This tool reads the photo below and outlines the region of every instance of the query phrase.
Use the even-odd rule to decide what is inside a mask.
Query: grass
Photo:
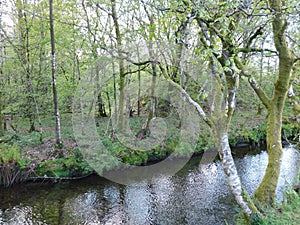
[[[284,193],[285,194],[284,198],[282,202],[277,204],[273,207],[268,208],[264,210],[264,216],[260,222],[258,223],[253,222],[251,225],[299,225],[300,223],[300,198],[299,193],[292,189],[291,189]],[[241,212],[237,216],[236,221],[236,225],[245,225],[249,224],[244,218]],[[300,173],[299,176],[298,183],[300,183]]]

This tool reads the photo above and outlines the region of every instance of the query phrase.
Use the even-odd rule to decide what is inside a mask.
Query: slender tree
[[[4,108],[3,105],[3,87],[4,89],[3,80],[3,76],[2,72],[3,72],[2,68],[3,62],[3,53],[2,49],[3,39],[2,31],[0,29],[0,137],[4,135],[5,130],[4,129],[4,116],[2,112]],[[2,1],[0,1],[0,25],[2,28]]]
[[[32,82],[32,70],[30,58],[31,58],[30,45],[29,41],[30,29],[28,14],[25,9],[28,5],[28,2],[25,0],[17,0],[15,4],[17,10],[18,18],[18,25],[19,43],[20,47],[15,46],[18,55],[21,62],[22,69],[25,79],[21,75],[21,82],[25,82],[26,90],[26,115],[29,120],[29,126],[30,124],[29,132],[35,131],[34,110],[34,102]]]
[[[97,36],[99,24],[101,22],[94,22],[93,24],[93,20],[90,19],[90,16],[88,12],[88,7],[84,0],[83,2],[82,0],[82,6],[85,16],[85,18],[87,26],[89,40],[91,41],[91,50],[94,62],[95,61],[100,58],[99,57],[98,51],[99,45],[98,47],[99,41],[99,37]],[[96,76],[96,89],[98,93],[94,93],[97,94],[98,117],[106,117],[105,106],[103,99],[102,92],[102,88],[99,81],[100,81],[101,72],[99,67],[96,67],[96,72],[95,70]],[[98,14],[99,16],[99,10],[98,8],[95,4],[94,6],[90,6],[90,10],[94,9],[97,16]]]
[[[148,41],[148,45],[149,57],[151,62],[152,76],[151,84],[150,103],[150,107],[148,115],[148,118],[146,122],[146,126],[143,129],[143,135],[144,135],[148,132],[151,120],[156,116],[156,107],[157,103],[156,102],[155,91],[156,81],[157,71],[154,52],[155,29],[155,26],[153,16],[148,11],[146,7],[144,7],[146,13],[149,20],[149,24]]]
[[[124,130],[125,126],[124,108],[125,106],[125,86],[126,82],[125,75],[125,68],[123,56],[122,51],[122,35],[121,33],[119,21],[116,7],[117,7],[116,1],[115,0],[111,0],[111,16],[113,20],[115,35],[117,46],[116,44],[117,49],[119,68],[119,94],[118,115],[118,129],[123,130]]]
[[[51,47],[51,56],[52,62],[51,66],[52,70],[52,79],[53,99],[54,107],[56,126],[56,143],[60,149],[62,147],[61,128],[60,120],[60,116],[58,104],[58,97],[56,85],[56,64],[55,45],[55,37],[54,33],[53,16],[53,0],[49,0],[49,15],[50,27]]]

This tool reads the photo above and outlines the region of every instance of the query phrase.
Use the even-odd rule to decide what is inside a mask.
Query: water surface
[[[233,223],[233,217],[237,211],[237,207],[230,192],[219,161],[203,164],[199,157],[195,157],[179,172],[175,175],[160,174],[150,182],[145,180],[127,185],[122,185],[111,182],[97,176],[92,176],[86,179],[56,184],[48,183],[30,183],[15,186],[9,189],[0,189],[0,224],[9,224],[13,225],[26,224],[47,224],[51,225],[68,224],[87,224],[91,225],[95,224],[112,225],[124,224],[133,225],[150,225],[158,224],[163,225],[178,224],[199,225],[203,224],[212,225],[218,224]],[[267,153],[263,151],[256,155],[247,155],[242,158],[236,158],[235,161],[243,184],[252,195],[261,180],[267,164]],[[292,148],[285,148],[282,160],[282,166],[277,195],[278,201],[282,199],[282,191],[293,184],[300,167],[300,154]]]

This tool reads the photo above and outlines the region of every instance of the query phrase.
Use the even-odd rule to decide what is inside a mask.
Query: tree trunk
[[[140,117],[141,109],[141,75],[140,68],[139,66],[138,77],[138,96],[137,107],[137,111],[138,117]]]
[[[155,63],[152,63],[152,81],[151,86],[150,103],[150,107],[147,120],[146,122],[146,126],[143,128],[142,133],[143,131],[143,136],[146,135],[149,130],[150,123],[153,118],[155,117],[156,101],[155,95],[156,79],[156,67]]]
[[[61,148],[62,148],[61,128],[60,121],[60,115],[58,105],[58,98],[56,86],[56,64],[55,45],[54,27],[53,24],[53,0],[49,0],[49,10],[50,28],[51,46],[52,66],[52,81],[53,95],[54,109],[55,113],[56,129],[56,143],[60,149]]]
[[[4,118],[5,120],[3,113],[2,114],[3,106],[3,95],[1,90],[0,92],[0,137],[3,136],[4,136],[5,132],[4,125],[5,123]]]
[[[267,145],[268,155],[269,159],[266,171],[262,181],[259,186],[255,192],[255,198],[261,203],[270,205],[273,204],[277,196],[275,195],[279,177],[280,173],[280,159],[282,154],[281,131],[281,118],[282,116],[280,110],[276,109],[276,107],[269,110],[268,118],[267,131]]]
[[[141,109],[141,75],[140,66],[138,66],[138,94],[137,99],[138,97],[137,102],[137,113],[138,117],[140,117]],[[140,61],[139,48],[138,46],[137,48],[137,53],[138,61]]]
[[[100,91],[97,98],[98,106],[98,116],[101,117],[107,117],[107,115],[105,111],[105,109],[102,98],[101,91],[100,89]]]
[[[266,136],[268,156],[268,165],[264,176],[262,181],[259,186],[255,192],[255,197],[258,201],[264,205],[271,205],[275,202],[276,198],[276,190],[280,173],[280,160],[282,153],[281,130],[282,132],[282,116],[284,105],[287,95],[291,75],[292,65],[289,59],[282,59],[281,57],[279,65],[279,77],[275,85],[274,96],[267,109],[268,109],[267,138]]]
[[[19,0],[15,2],[16,9],[18,14],[18,21],[19,37],[20,47],[19,52],[19,56],[22,66],[23,72],[24,70],[24,76],[20,78],[26,77],[26,102],[27,102],[25,110],[26,118],[30,119],[29,120],[29,132],[35,131],[34,116],[33,114],[34,110],[32,100],[33,100],[32,95],[32,84],[31,80],[30,61],[29,39],[29,27],[27,19],[27,14],[25,10],[24,9],[24,5],[26,4],[26,0],[25,2]]]
[[[150,15],[150,14],[145,7],[146,13],[150,22],[149,27],[149,44],[148,48],[149,52],[149,57],[152,62],[151,64],[152,72],[151,90],[150,99],[150,107],[146,124],[142,131],[144,136],[149,130],[149,128],[151,120],[155,117],[156,101],[155,95],[156,81],[157,72],[156,71],[156,63],[153,61],[155,61],[154,50],[153,46],[154,44],[153,38],[155,37],[155,26],[154,22],[153,15]]]
[[[30,126],[29,132],[32,132],[36,130],[35,127],[34,116],[33,111],[34,113],[33,100],[34,100],[32,86],[30,66],[30,59],[29,40],[29,29],[27,23],[27,16],[25,12],[24,15],[24,19],[26,28],[26,32],[25,35],[26,39],[25,43],[26,57],[24,54],[25,60],[24,65],[26,68],[27,87],[28,97],[27,96],[28,100],[28,107],[27,112],[29,120]]]
[[[225,72],[227,88],[228,88],[228,93],[222,93],[224,92],[220,78],[216,68],[216,59],[212,57],[211,62],[213,90],[213,97],[211,107],[211,111],[212,119],[214,124],[211,128],[215,138],[218,149],[219,155],[222,162],[224,172],[226,176],[227,182],[234,197],[240,207],[247,218],[250,218],[253,213],[253,209],[250,209],[247,202],[243,199],[242,187],[240,179],[232,156],[231,149],[229,144],[228,135],[228,129],[235,107],[235,97],[236,91],[239,85],[238,76],[233,76],[232,72]],[[224,104],[224,95],[227,96]],[[227,108],[223,105],[228,105]],[[227,111],[225,116],[224,111]]]
[[[124,107],[125,105],[125,71],[124,60],[122,59],[122,55],[123,55],[121,50],[122,44],[122,39],[119,25],[117,12],[116,9],[116,2],[115,0],[111,0],[111,15],[113,20],[115,32],[117,43],[118,54],[119,60],[119,75],[120,79],[119,84],[119,90],[118,119],[118,127],[121,131],[125,129]]]
[[[241,182],[231,153],[231,148],[230,148],[228,139],[228,135],[226,131],[222,131],[218,129],[214,129],[215,135],[217,140],[217,144],[219,144],[218,149],[219,155],[221,159],[223,167],[224,172],[226,176],[227,182],[234,197],[238,204],[241,208],[244,214],[245,214],[249,219],[252,214],[253,213],[246,202],[243,197],[242,188]]]
[[[98,114],[98,118],[102,117],[106,117],[107,116],[106,114],[104,105],[102,97],[102,86],[100,82],[100,70],[99,66],[97,66],[96,71],[96,78],[95,76],[96,82],[96,89],[95,94],[97,97]],[[94,58],[96,59],[97,58],[96,54],[94,54]],[[96,52],[96,51],[97,50],[93,51]]]
[[[111,108],[111,103],[109,93],[108,91],[105,92],[107,98],[108,106],[109,114],[111,117],[112,113]]]
[[[260,92],[254,88],[256,92],[267,108],[268,112],[267,137],[268,165],[265,174],[261,183],[255,192],[255,199],[264,205],[272,205],[276,199],[276,189],[278,182],[280,171],[280,160],[282,153],[281,133],[282,127],[282,114],[287,95],[287,93],[291,83],[293,66],[295,62],[295,55],[289,47],[286,40],[285,31],[287,27],[287,23],[286,19],[282,13],[282,1],[274,0],[270,0],[269,2],[272,9],[276,12],[275,17],[272,23],[275,47],[279,54],[279,69],[277,81],[276,80],[274,91],[273,98],[269,100]]]
[[[4,127],[5,121],[4,114],[3,116],[2,110],[4,109],[3,102],[3,91],[2,91],[4,86],[2,65],[3,65],[3,59],[2,48],[2,44],[3,38],[1,33],[0,35],[0,137],[3,136],[4,136],[5,131]],[[0,26],[2,22],[2,14],[0,14]],[[1,10],[2,10],[2,6],[0,9]]]

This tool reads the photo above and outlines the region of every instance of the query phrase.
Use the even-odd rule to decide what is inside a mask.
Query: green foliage
[[[74,154],[70,156],[63,158],[59,158],[51,160],[47,160],[43,162],[39,163],[36,173],[41,176],[45,175],[51,177],[55,177],[60,178],[58,177],[80,176],[84,174],[86,174],[92,171],[92,170],[88,164],[83,158],[81,154],[78,149],[75,149]]]
[[[231,146],[235,146],[238,142],[252,142],[257,143],[261,141],[266,139],[266,134],[267,124],[265,121],[265,123],[249,129],[240,129],[229,137]],[[300,132],[300,128],[299,124],[296,120],[295,122],[287,123],[283,123],[282,126],[282,137],[285,139],[292,139],[297,140],[299,136]]]
[[[21,169],[25,169],[27,164],[27,162],[23,157],[19,146],[15,144],[11,145],[5,144],[0,144],[0,165],[4,165],[13,164],[17,163]]]
[[[247,132],[243,134],[246,139],[247,137],[249,141],[259,142],[260,140],[264,140],[266,137],[266,133],[267,125],[265,124],[263,124],[257,127],[252,128],[252,130],[245,131]]]
[[[232,146],[235,146],[237,143],[242,142],[252,142],[257,143],[261,141],[266,139],[266,132],[267,124],[265,123],[255,127],[246,129],[240,129],[229,137],[229,141]]]
[[[296,120],[295,122],[289,123],[284,123],[282,126],[282,134],[283,138],[287,138],[295,140],[298,140],[300,132],[300,126],[298,122]]]

